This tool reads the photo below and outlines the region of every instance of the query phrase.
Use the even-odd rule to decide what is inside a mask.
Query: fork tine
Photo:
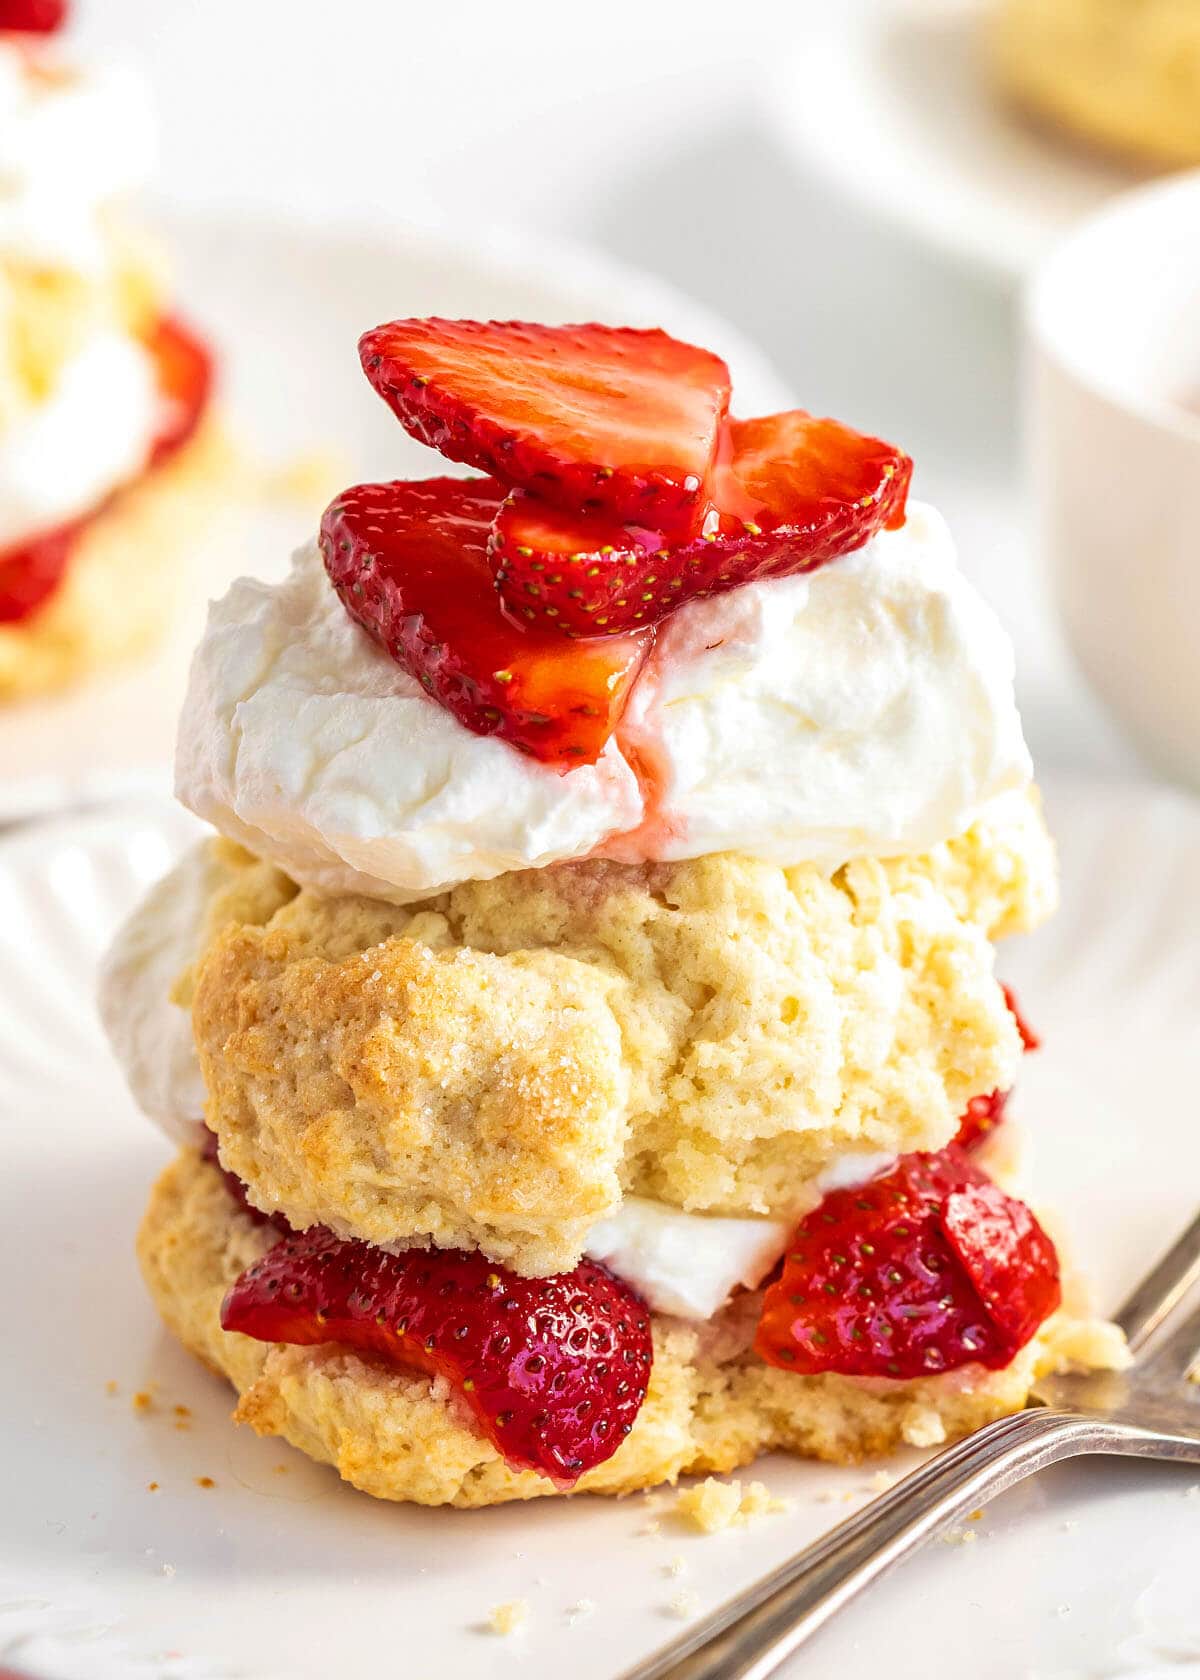
[[[1200,1280],[1200,1215],[1196,1216],[1177,1241],[1133,1291],[1115,1316],[1115,1320],[1125,1333],[1131,1350],[1137,1352],[1182,1300],[1194,1283]]]
[[[1200,1354],[1200,1306],[1198,1306],[1152,1350],[1148,1357],[1140,1361],[1135,1370],[1135,1379],[1138,1372],[1161,1374],[1172,1380],[1183,1379],[1195,1365]]]

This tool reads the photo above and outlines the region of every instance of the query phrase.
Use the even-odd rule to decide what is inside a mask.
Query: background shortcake
[[[209,415],[213,363],[206,345],[172,312],[161,254],[125,218],[126,199],[143,184],[154,154],[153,128],[143,88],[125,69],[71,64],[49,38],[64,19],[65,0],[0,0],[0,701],[64,685],[93,667],[137,654],[163,630],[177,591],[184,554],[218,492],[225,453]]]

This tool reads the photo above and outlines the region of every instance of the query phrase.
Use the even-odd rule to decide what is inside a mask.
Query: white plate
[[[221,357],[224,402],[231,429],[256,461],[284,462],[314,450],[331,457],[346,482],[377,477],[417,476],[441,470],[438,456],[409,440],[361,375],[354,346],[361,331],[383,319],[410,314],[562,320],[597,319],[664,326],[726,354],[746,410],[763,413],[788,404],[789,396],[760,353],[727,324],[662,283],[575,249],[492,233],[467,246],[429,228],[342,229],[252,217],[193,214],[160,217],[190,314],[211,334]],[[150,777],[165,785],[188,659],[203,626],[206,602],[244,572],[273,577],[285,571],[291,550],[314,530],[319,506],[264,504],[239,509],[206,544],[170,641],[152,661],[55,698],[0,709],[0,822],[113,795]]]
[[[801,49],[776,65],[770,77],[768,103],[777,134],[788,148],[870,209],[897,222],[927,242],[1008,282],[1029,274],[1064,230],[1115,192],[1141,179],[1137,171],[1074,147],[1067,138],[1039,129],[1003,103],[987,80],[979,34],[981,0],[866,0],[822,7]]]
[[[353,1492],[294,1452],[229,1424],[230,1392],[162,1332],[137,1277],[130,1246],[150,1181],[169,1149],[134,1111],[104,1050],[90,1001],[92,964],[118,917],[196,827],[188,817],[156,801],[50,825],[0,841],[0,1113],[7,1117],[5,1170],[0,1179],[0,1274],[4,1279],[5,1378],[0,1393],[0,1660],[53,1680],[309,1680],[528,1675],[608,1680],[679,1629],[667,1606],[683,1586],[711,1607],[867,1498],[869,1474],[774,1458],[756,1468],[795,1508],[744,1532],[706,1539],[678,1531],[667,1514],[653,1533],[645,1500],[549,1502],[470,1514],[390,1506]],[[1053,784],[1048,808],[1062,845],[1066,903],[1052,926],[1004,957],[1047,1047],[1027,1065],[1020,1106],[1036,1142],[1038,1195],[1062,1208],[1109,1307],[1195,1208],[1200,1166],[1196,1097],[1200,1073],[1200,806],[1137,785]],[[910,1680],[959,1671],[983,1680],[1143,1672],[1200,1658],[1194,1563],[1200,1549],[1200,1493],[1194,1472],[1115,1465],[1056,1471],[998,1501],[975,1526],[975,1546],[935,1545],[847,1613],[790,1672]],[[507,1641],[478,1631],[490,1605],[515,1596],[530,1601],[529,1629]],[[131,1395],[154,1384],[155,1411],[135,1416]],[[574,1625],[568,1611],[584,1597],[597,1608]]]

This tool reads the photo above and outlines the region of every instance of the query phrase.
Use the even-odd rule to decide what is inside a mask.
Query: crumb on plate
[[[707,1477],[704,1481],[680,1490],[676,1495],[675,1512],[706,1534],[716,1533],[732,1526],[744,1526],[761,1516],[784,1511],[790,1508],[790,1502],[773,1496],[762,1481],[752,1481],[744,1486],[739,1478],[726,1482],[714,1477]]]

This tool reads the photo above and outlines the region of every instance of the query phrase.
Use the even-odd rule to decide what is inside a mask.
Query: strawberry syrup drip
[[[176,318],[164,317],[156,323],[145,344],[154,361],[163,406],[158,428],[148,450],[143,476],[166,464],[193,436],[210,400],[213,378],[213,359],[207,347]],[[0,552],[0,624],[22,622],[43,606],[60,586],[78,540],[114,499],[111,495],[84,516],[71,520]]]

